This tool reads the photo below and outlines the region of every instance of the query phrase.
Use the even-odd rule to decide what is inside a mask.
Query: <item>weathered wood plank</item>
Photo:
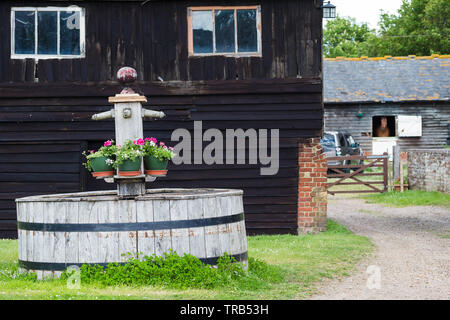
[[[147,230],[145,231],[138,231],[137,242],[137,251],[140,255],[140,258],[147,256],[149,257],[155,254],[155,230]],[[154,222],[154,208],[153,201],[136,201],[137,211],[137,222]]]
[[[206,258],[207,256],[206,252],[205,235],[205,227],[200,227],[198,228],[189,228],[189,245],[191,254],[197,257],[202,257]],[[187,211],[188,215],[188,219],[203,219],[204,215],[203,200],[201,199],[196,199],[188,202],[188,206]]]
[[[231,254],[230,250],[231,248],[231,235],[230,237],[231,230],[229,222],[226,224],[224,223],[219,225],[219,240],[221,249],[221,253],[225,253]],[[231,214],[231,198],[226,196],[216,198],[217,202],[216,207],[217,213],[217,217],[227,216]]]
[[[65,239],[66,242],[65,247],[65,262],[68,268],[71,264],[80,262],[80,233],[76,232],[65,232]],[[67,202],[67,208],[65,220],[65,223],[70,224],[75,224],[79,223],[79,202]]]
[[[217,257],[221,252],[221,244],[219,238],[219,228],[216,224],[216,226],[206,226],[204,230],[205,234],[206,257],[208,258],[213,257]],[[216,198],[207,198],[203,200],[203,216],[206,218],[212,218],[217,217],[218,206],[218,202]]]
[[[98,234],[91,232],[79,232],[79,260],[88,263],[96,263],[99,255]],[[103,212],[98,208],[102,203],[88,202],[79,202],[79,223],[98,223],[99,213]]]
[[[31,231],[31,243],[30,248],[32,251],[27,258],[33,259],[29,261],[39,262],[44,260],[48,255],[50,248],[45,247],[44,240],[46,236],[46,232],[38,231]],[[46,210],[46,206],[40,202],[33,202],[32,205],[32,211],[28,213],[30,216],[30,222],[40,223],[44,222],[44,211]],[[44,275],[42,270],[36,270],[37,278],[42,280]]]
[[[99,255],[96,262],[103,263],[115,262],[119,261],[119,232],[98,232],[97,235],[98,237]],[[101,207],[98,218],[98,223],[118,223],[119,219],[118,206],[113,202],[106,202],[100,203]]]
[[[128,254],[136,255],[137,249],[137,231],[127,231],[125,232],[119,232],[118,236],[119,238],[119,262],[125,262],[129,258]],[[118,203],[118,223],[132,223],[136,222],[137,217],[136,210],[136,202],[132,200],[119,200]]]
[[[53,258],[55,262],[60,263],[65,263],[65,249],[66,245],[65,240],[65,232],[53,232],[54,242],[54,249]],[[64,224],[68,213],[69,206],[67,202],[60,202],[52,205],[53,212],[50,210],[49,214],[52,218],[51,223],[60,224]],[[47,211],[44,214],[44,219],[47,220]]]
[[[169,251],[172,246],[172,243],[170,235],[170,229],[165,230],[155,230],[155,251],[156,255],[161,255],[164,253]],[[166,221],[170,220],[170,206],[168,201],[160,200],[156,200],[153,202],[154,210],[154,221]]]
[[[28,260],[27,259],[27,251],[26,247],[27,243],[26,232],[25,230],[18,229],[18,259],[24,261]],[[26,206],[29,204],[23,203],[17,203],[17,221],[20,222],[26,222],[27,218],[25,213],[27,210]],[[24,268],[20,268],[21,271],[24,271]]]
[[[178,228],[176,229],[171,229],[171,233],[172,249],[180,256],[190,252],[189,241],[189,228]],[[170,200],[170,221],[184,220],[188,220],[188,211],[187,200]]]
[[[186,95],[209,95],[232,94],[245,94],[250,92],[254,94],[259,94],[282,93],[286,94],[311,93],[321,93],[321,82],[320,78],[310,78],[297,79],[257,80],[242,80],[230,83],[228,80],[188,81],[154,82],[150,83],[146,82],[137,82],[141,92],[146,96],[175,95],[175,96]],[[46,97],[50,98],[73,97],[108,97],[120,92],[120,88],[114,83],[81,84],[61,83],[39,83],[23,85],[16,84],[0,83],[0,96],[6,98],[28,98],[33,97],[42,98]]]

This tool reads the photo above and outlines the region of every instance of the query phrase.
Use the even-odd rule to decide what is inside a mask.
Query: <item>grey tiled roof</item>
[[[407,57],[363,58],[346,58],[324,59],[323,66],[324,102],[372,102],[405,101],[409,100],[416,101],[437,101],[450,100],[450,55],[441,56],[435,55],[428,57],[417,57],[413,56]]]

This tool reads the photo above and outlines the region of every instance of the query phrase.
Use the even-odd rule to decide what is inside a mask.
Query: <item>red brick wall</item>
[[[298,233],[312,233],[326,230],[327,208],[327,192],[326,188],[327,180],[326,176],[327,172],[327,163],[326,158],[320,143],[320,138],[313,138],[300,141],[299,146],[298,165],[299,169],[298,192]]]

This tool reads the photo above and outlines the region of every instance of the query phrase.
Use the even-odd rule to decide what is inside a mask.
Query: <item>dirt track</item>
[[[357,270],[349,277],[338,280],[330,280],[321,284],[319,294],[311,297],[311,299],[336,299],[340,300],[361,299],[377,300],[382,299],[450,299],[450,210],[440,207],[419,207],[391,208],[375,204],[366,204],[364,200],[347,198],[340,198],[329,196],[328,216],[347,227],[355,233],[369,237],[377,247],[374,254],[357,265]]]

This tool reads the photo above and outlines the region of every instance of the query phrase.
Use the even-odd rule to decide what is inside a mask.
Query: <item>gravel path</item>
[[[419,207],[391,208],[376,204],[367,204],[364,200],[329,196],[328,216],[358,234],[369,237],[377,247],[374,254],[357,265],[357,269],[353,275],[339,280],[332,280],[322,283],[319,288],[319,294],[310,299],[331,299],[344,300],[357,299],[372,300],[387,299],[391,300],[400,299],[450,299],[450,210],[440,207]]]

